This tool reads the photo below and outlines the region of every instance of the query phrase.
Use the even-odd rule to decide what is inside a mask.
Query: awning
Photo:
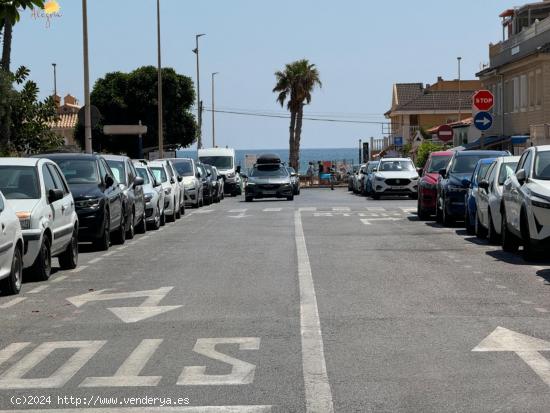
[[[511,143],[514,145],[521,145],[526,143],[530,138],[530,136],[528,135],[520,135],[516,136],[512,136],[511,139]]]
[[[483,144],[484,148],[495,146],[501,144],[510,142],[510,136],[490,136],[483,138]],[[481,148],[481,138],[471,143],[465,145],[465,150],[476,150]]]

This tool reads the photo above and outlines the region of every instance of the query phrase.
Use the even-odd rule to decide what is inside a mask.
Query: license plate
[[[396,190],[402,190],[408,188],[405,186],[392,186],[391,189]]]
[[[276,195],[277,192],[275,191],[264,191],[263,194],[266,195]]]

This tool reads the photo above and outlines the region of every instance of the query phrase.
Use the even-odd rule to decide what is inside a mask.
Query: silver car
[[[161,183],[157,181],[153,173],[146,163],[139,161],[134,161],[135,168],[138,174],[144,181],[143,187],[145,203],[145,207],[146,223],[149,228],[157,230],[165,224],[165,215],[164,210],[165,194]]]
[[[183,182],[185,189],[184,199],[185,205],[189,205],[198,208],[203,205],[203,188],[195,161],[189,158],[171,158],[170,160],[179,175],[183,178]]]
[[[153,161],[149,163],[150,170],[151,169],[156,180],[161,183],[165,195],[164,208],[164,214],[167,221],[172,222],[180,218],[179,190],[179,186],[171,170],[167,164],[167,161]]]

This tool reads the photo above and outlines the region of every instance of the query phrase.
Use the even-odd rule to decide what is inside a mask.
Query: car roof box
[[[270,153],[265,153],[267,154],[262,154],[258,156],[256,163],[260,165],[263,164],[280,164],[281,162],[280,156],[276,154]]]

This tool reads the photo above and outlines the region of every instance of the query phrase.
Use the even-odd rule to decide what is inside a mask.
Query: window
[[[542,75],[542,69],[541,71],[540,69],[536,71],[535,79],[536,77],[536,97],[535,102],[536,106],[541,106],[542,104],[542,90],[543,86]]]
[[[526,176],[530,177],[531,173],[533,158],[533,151],[529,151],[527,154],[523,167],[526,173]]]
[[[529,93],[528,84],[528,80],[527,75],[522,75],[520,78],[520,106],[522,111],[526,110],[528,106],[528,91]]]
[[[35,167],[31,166],[5,165],[7,166],[0,166],[0,189],[7,200],[20,199],[36,199],[40,198],[40,191],[38,183],[37,171]]]
[[[126,174],[125,169],[124,162],[120,161],[108,160],[107,163],[111,169],[116,180],[116,181],[125,185],[128,185],[127,181],[128,177]]]
[[[518,112],[520,108],[520,78],[517,77],[513,79],[513,108],[512,112]]]
[[[0,195],[0,211],[1,213],[4,209],[4,204],[3,199]]]
[[[57,189],[59,189],[63,190],[64,194],[67,195],[69,191],[67,189],[64,185],[64,183],[59,174],[57,171],[55,166],[51,164],[48,164],[47,166],[53,179],[55,185]]]
[[[64,175],[69,185],[74,184],[85,184],[96,183],[100,181],[97,172],[95,161],[86,159],[58,159],[57,163]]]
[[[99,169],[102,181],[103,180],[104,180],[107,175],[111,175],[110,174],[108,171],[108,170],[104,164],[103,161],[100,161],[99,164]]]
[[[535,74],[536,73],[532,72],[529,75],[529,105],[530,109],[533,109],[536,104],[536,79]]]
[[[47,195],[51,189],[52,190],[57,189],[53,178],[47,166],[48,165],[43,165],[42,169],[42,173],[44,181],[45,190]]]

